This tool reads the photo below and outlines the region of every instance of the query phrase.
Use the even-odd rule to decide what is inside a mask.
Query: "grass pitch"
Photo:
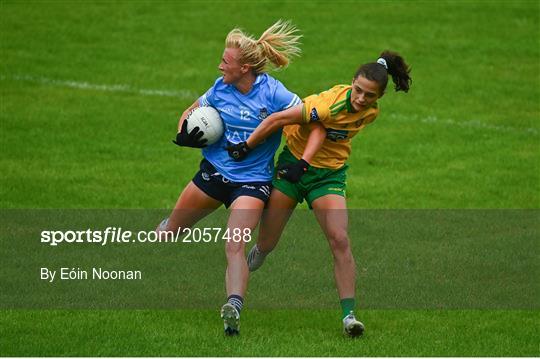
[[[412,66],[413,85],[409,94],[388,92],[380,101],[381,116],[354,140],[348,180],[348,201],[350,208],[464,208],[524,208],[538,210],[540,203],[540,127],[540,48],[539,44],[540,6],[536,1],[494,2],[477,1],[443,2],[190,2],[32,2],[0,1],[1,158],[0,208],[170,208],[195,171],[200,157],[199,151],[179,149],[171,144],[179,114],[214,82],[226,32],[237,26],[257,35],[279,18],[290,18],[303,32],[303,56],[276,76],[302,97],[340,83],[348,83],[359,64],[374,60],[384,48],[400,51]],[[336,309],[249,309],[249,296],[242,320],[242,336],[231,340],[222,337],[217,304],[215,310],[11,310],[0,308],[0,354],[4,356],[248,356],[538,356],[538,302],[529,309],[393,310],[359,310],[368,331],[363,339],[349,342],[341,337],[336,297]],[[329,252],[314,253],[314,261],[329,261]],[[213,275],[224,268],[208,268]]]
[[[244,311],[240,337],[229,338],[223,337],[221,328],[215,325],[218,310],[181,310],[177,311],[4,311],[0,323],[2,356],[119,356],[345,356],[349,357],[366,356],[534,356],[538,354],[537,337],[538,312],[532,311],[500,311],[372,310],[363,312],[363,320],[370,324],[365,336],[358,340],[351,340],[342,336],[335,311],[327,310],[300,310]]]

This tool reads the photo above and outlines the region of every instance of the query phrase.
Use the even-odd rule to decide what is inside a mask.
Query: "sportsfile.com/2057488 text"
[[[115,227],[108,227],[103,230],[94,230],[90,229],[82,230],[69,230],[65,231],[53,230],[47,230],[41,231],[40,242],[51,246],[57,246],[61,244],[90,243],[104,245],[114,243],[123,244],[132,243],[216,243],[220,241],[233,242],[250,242],[252,238],[251,228],[222,228],[218,227],[190,228],[179,228],[175,231],[139,231],[135,232]]]

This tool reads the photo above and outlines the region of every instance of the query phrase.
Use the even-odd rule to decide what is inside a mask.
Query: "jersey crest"
[[[264,107],[260,109],[258,117],[261,121],[265,119],[267,116],[268,118],[268,111],[266,107]]]

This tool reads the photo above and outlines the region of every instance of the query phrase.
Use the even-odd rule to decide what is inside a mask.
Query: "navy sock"
[[[240,313],[243,306],[243,299],[241,296],[237,295],[230,295],[227,300],[227,302],[231,304],[237,309],[238,313]]]

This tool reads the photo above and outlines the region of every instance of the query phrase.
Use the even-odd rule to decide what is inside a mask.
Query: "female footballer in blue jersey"
[[[170,216],[159,225],[157,231],[175,231],[179,228],[188,228],[223,204],[231,210],[227,225],[229,230],[240,229],[242,234],[255,228],[271,192],[274,155],[280,143],[281,133],[275,133],[251,152],[249,158],[241,162],[237,162],[230,158],[226,148],[245,141],[260,123],[269,115],[300,104],[300,98],[286,89],[283,84],[264,72],[268,67],[283,68],[289,64],[291,58],[300,54],[297,29],[288,22],[278,21],[264,32],[258,40],[235,28],[228,34],[222,59],[218,67],[223,76],[217,79],[212,87],[183,113],[178,124],[179,131],[174,142],[180,146],[203,148],[200,169],[182,192]],[[227,241],[225,249],[227,261],[226,280],[227,302],[221,310],[226,336],[239,334],[239,318],[247,285],[249,272],[244,252],[246,242]],[[212,106],[219,112],[225,126],[225,133],[221,140],[207,147],[197,126],[188,134],[186,118],[191,110],[200,106]]]

